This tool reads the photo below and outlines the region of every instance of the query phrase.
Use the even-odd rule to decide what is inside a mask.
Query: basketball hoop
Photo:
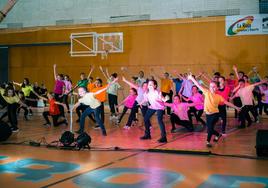
[[[108,58],[108,56],[109,50],[105,50],[105,51],[101,53],[101,59],[103,60]]]

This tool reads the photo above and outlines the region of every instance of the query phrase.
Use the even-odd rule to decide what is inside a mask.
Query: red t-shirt
[[[57,101],[54,99],[50,99],[48,100],[49,104],[49,111],[50,115],[59,115],[60,113],[60,111],[58,106],[55,102]]]

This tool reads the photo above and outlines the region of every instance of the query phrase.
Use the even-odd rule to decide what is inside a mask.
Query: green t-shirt
[[[79,80],[77,84],[78,87],[83,87],[87,88],[88,83],[88,79],[82,79],[84,80]]]

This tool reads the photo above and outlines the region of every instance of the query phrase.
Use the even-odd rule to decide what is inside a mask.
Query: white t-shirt
[[[265,90],[261,89],[261,93],[265,95],[262,97],[262,103],[268,104],[268,89],[264,91]]]
[[[243,107],[245,105],[253,105],[253,94],[252,92],[254,88],[254,86],[250,85],[243,88],[240,88],[238,92],[239,93],[237,93],[240,98],[242,102]]]
[[[149,92],[144,94],[144,96],[145,100],[149,102],[149,107],[150,109],[159,110],[164,110],[164,107],[165,109],[164,103],[161,98],[162,98],[161,92],[157,90],[153,90],[155,91],[149,91]]]
[[[96,99],[93,93],[86,93],[83,97],[78,100],[79,102],[89,106],[93,109],[95,109],[101,105],[100,101]]]
[[[141,88],[143,87],[138,87],[137,94],[138,94],[136,98],[136,100],[138,103],[139,104],[143,101],[144,97],[144,93],[145,93],[143,89]]]

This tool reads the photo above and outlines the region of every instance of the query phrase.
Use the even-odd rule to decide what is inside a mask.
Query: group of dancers
[[[37,90],[29,83],[29,79],[25,78],[22,83],[12,82],[2,85],[0,89],[0,101],[1,107],[7,110],[2,115],[1,119],[7,116],[13,132],[18,132],[18,126],[17,115],[22,108],[24,111],[24,119],[28,121],[28,115],[32,113],[32,109],[37,101],[41,99],[49,104],[49,110],[43,112],[46,126],[51,126],[49,115],[53,120],[53,126],[58,126],[62,124],[68,125],[68,121],[65,117],[65,107],[69,113],[71,110],[76,111],[78,118],[79,128],[76,132],[80,134],[84,132],[85,122],[87,116],[95,123],[95,128],[101,128],[102,134],[106,137],[104,105],[107,97],[110,110],[110,119],[115,119],[118,126],[121,122],[127,111],[130,110],[124,129],[129,130],[133,124],[137,121],[137,114],[139,110],[141,111],[145,128],[144,135],[139,138],[143,140],[151,139],[151,118],[155,113],[157,116],[157,121],[161,132],[161,136],[157,141],[163,143],[167,142],[167,138],[166,127],[163,118],[164,114],[169,115],[172,127],[170,133],[176,133],[176,125],[184,126],[188,131],[194,131],[192,117],[194,116],[197,122],[200,122],[203,129],[207,128],[207,138],[206,143],[207,147],[212,147],[211,140],[214,135],[213,141],[217,142],[222,135],[226,134],[227,118],[227,106],[235,109],[235,116],[240,124],[238,128],[245,128],[247,123],[248,128],[253,122],[258,123],[263,111],[268,115],[268,90],[267,85],[268,77],[261,78],[255,66],[247,75],[241,71],[238,72],[236,66],[233,67],[234,73],[231,73],[227,79],[217,71],[211,76],[203,72],[196,76],[190,73],[180,74],[174,71],[173,76],[166,72],[162,76],[158,76],[151,68],[151,75],[145,78],[143,70],[139,72],[138,76],[133,76],[130,81],[121,75],[121,80],[129,86],[129,95],[118,104],[118,91],[123,89],[119,83],[119,77],[117,73],[109,74],[108,69],[104,69],[99,66],[101,72],[106,80],[107,84],[103,84],[102,79],[98,77],[94,80],[91,75],[95,67],[91,67],[88,76],[84,73],[80,73],[80,79],[74,87],[68,75],[57,74],[57,66],[53,65],[55,84],[53,92],[49,92],[43,87]],[[78,100],[70,109],[69,102],[69,96],[78,95]],[[220,133],[213,128],[218,121],[219,117],[222,129]],[[123,105],[123,111],[119,114],[119,107]],[[251,119],[249,112],[253,115],[254,120]],[[205,111],[205,120],[202,116]],[[160,82],[160,90],[158,87],[158,82]],[[20,86],[19,90],[14,86]],[[126,67],[120,70],[125,71]]]

